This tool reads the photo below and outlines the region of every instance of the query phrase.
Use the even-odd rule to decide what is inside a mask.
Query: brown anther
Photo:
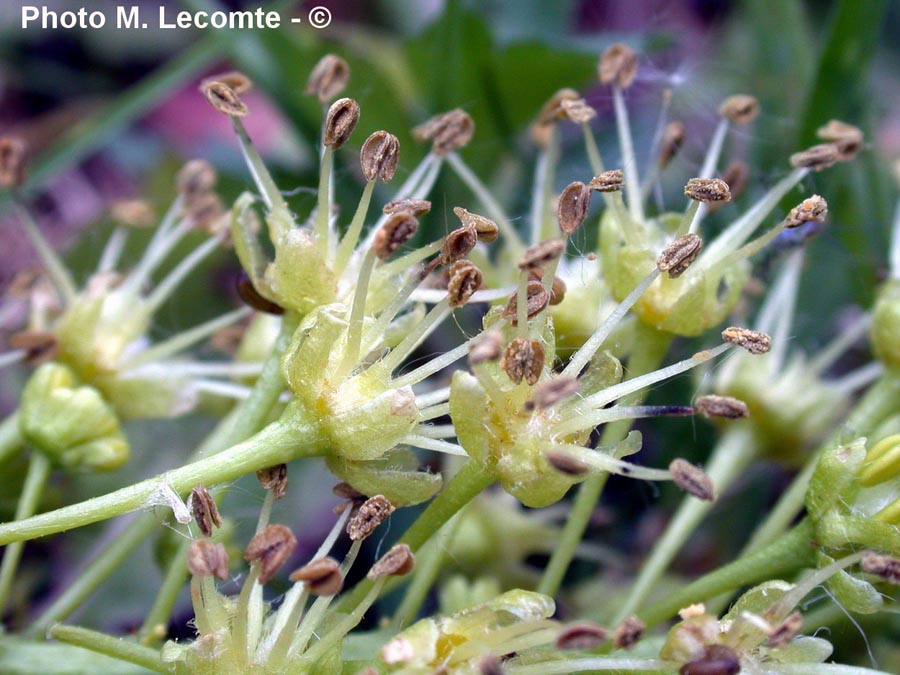
[[[365,179],[370,182],[379,179],[383,182],[387,182],[391,180],[395,172],[399,159],[399,142],[396,136],[385,131],[376,131],[367,138],[362,147],[360,153],[361,166]]]
[[[757,99],[750,95],[738,94],[726,98],[720,105],[718,109],[718,114],[737,124],[746,124],[752,121],[759,113],[759,104]]]
[[[582,98],[576,90],[569,88],[565,88],[557,91],[547,101],[542,108],[538,116],[538,125],[543,126],[547,126],[567,117],[567,114],[562,104],[567,101],[576,101]]]
[[[282,499],[285,495],[288,482],[287,468],[286,464],[283,463],[259,470],[256,473],[257,478],[262,487],[267,490],[271,490],[273,498],[276,500]]]
[[[729,187],[732,199],[735,199],[742,194],[748,182],[749,176],[749,166],[744,162],[736,160],[731,162],[722,174],[721,178]],[[714,211],[723,206],[726,202],[715,202],[706,204],[709,211]]]
[[[502,337],[498,330],[484,332],[478,339],[470,343],[468,359],[471,366],[476,366],[482,363],[495,361],[500,358],[502,350]]]
[[[862,571],[868,574],[872,574],[880,577],[892,585],[900,585],[900,559],[890,556],[877,553],[873,551],[866,551],[861,562],[861,567]]]
[[[828,213],[828,205],[825,199],[818,195],[813,195],[802,202],[791,210],[785,220],[785,228],[792,228],[798,227],[808,222],[824,222]]]
[[[568,452],[560,450],[550,450],[545,453],[545,457],[550,465],[558,471],[568,476],[583,476],[591,471],[590,465],[576,458]]]
[[[202,83],[200,88],[210,104],[217,110],[222,113],[234,118],[241,118],[246,116],[249,112],[246,106],[235,91],[225,83],[217,81],[211,81],[207,80]]]
[[[464,306],[475,292],[480,289],[483,281],[483,276],[480,270],[472,263],[466,260],[459,260],[451,265],[449,270],[448,295],[449,306],[455,308]]]
[[[482,656],[477,665],[478,669],[478,675],[504,675],[505,670],[499,657],[489,653],[488,655]]]
[[[669,464],[669,470],[676,485],[689,494],[704,501],[714,501],[716,497],[714,486],[710,478],[703,470],[681,458],[677,458]]]
[[[373,249],[377,257],[383,260],[388,258],[399,248],[408,242],[417,232],[419,223],[415,216],[409,211],[400,211],[390,215],[383,226],[376,233],[373,243]]]
[[[812,146],[800,152],[790,155],[790,164],[796,168],[810,168],[816,171],[820,171],[832,166],[841,159],[841,153],[837,145],[830,143],[825,143]]]
[[[354,488],[349,484],[345,482],[342,482],[335,485],[332,489],[332,493],[336,496],[340,498],[355,501],[362,501],[366,499],[366,496]]]
[[[543,409],[552,407],[578,392],[579,384],[577,378],[561,375],[557,375],[537,385],[534,390],[531,399],[525,403],[526,410]]]
[[[599,61],[598,72],[599,79],[602,84],[618,86],[622,89],[626,89],[631,86],[636,76],[637,70],[637,56],[634,50],[626,45],[618,43],[607,48],[603,53]]]
[[[782,647],[789,643],[800,631],[803,626],[803,617],[798,611],[791,614],[768,635],[768,646],[774,648]]]
[[[249,277],[242,273],[237,280],[236,287],[237,292],[242,301],[256,310],[275,315],[280,315],[284,313],[284,309],[276,303],[262,296],[253,284]]]
[[[621,169],[607,170],[592,178],[588,185],[591,190],[607,193],[621,191],[624,187],[624,175]]]
[[[222,519],[214,499],[203,484],[199,484],[193,488],[190,499],[190,510],[201,532],[207,537],[211,537],[214,527],[221,527]]]
[[[557,210],[557,218],[560,229],[567,237],[573,234],[583,223],[590,207],[591,197],[591,188],[579,181],[571,183],[564,189],[559,198]]]
[[[474,121],[463,109],[455,109],[436,116],[414,128],[412,132],[415,139],[419,141],[432,141],[432,152],[439,155],[445,155],[463,147],[470,141],[474,133]]]
[[[721,334],[723,339],[739,346],[753,354],[763,354],[769,351],[771,347],[771,337],[765,333],[745,328],[732,326],[725,329]]]
[[[395,508],[387,498],[381,495],[375,495],[364,502],[355,515],[350,518],[346,530],[351,540],[355,541],[365,539],[392,514]]]
[[[526,292],[526,314],[527,318],[532,318],[542,311],[548,306],[550,298],[550,294],[545,290],[542,283],[537,281],[528,281]],[[514,325],[518,325],[518,293],[514,293],[510,298],[502,313],[502,317],[508,320]]]
[[[24,362],[32,367],[54,360],[59,353],[59,347],[58,340],[52,333],[34,330],[25,330],[12,334],[9,338],[8,343],[11,349],[25,351]]]
[[[720,417],[731,420],[745,418],[749,416],[750,412],[746,403],[738,399],[726,396],[712,395],[707,395],[698,398],[695,402],[695,408],[706,417]]]
[[[241,95],[251,90],[253,86],[253,82],[243,73],[239,71],[229,71],[204,79],[201,84],[201,88],[208,84],[215,82],[219,82],[224,84],[230,88],[235,94]]]
[[[472,213],[461,207],[454,207],[453,212],[460,220],[464,227],[472,227],[477,234],[478,240],[484,243],[491,243],[497,240],[499,236],[499,229],[496,223],[488,218],[477,214]]]
[[[191,542],[187,556],[187,566],[191,575],[195,577],[204,577],[213,576],[225,580],[228,576],[228,557],[227,552],[223,544],[215,543],[208,539],[199,539]]]
[[[531,270],[539,268],[552,261],[558,258],[564,253],[566,246],[566,240],[561,238],[542,241],[529,247],[523,254],[518,264],[519,270]]]
[[[214,190],[218,179],[216,171],[210,163],[202,159],[194,159],[187,162],[176,174],[176,186],[179,193],[188,197]]]
[[[395,199],[388,202],[384,205],[382,210],[384,214],[390,215],[401,212],[408,212],[417,217],[427,214],[431,209],[432,205],[430,201],[418,199]]]
[[[294,582],[304,582],[306,588],[312,595],[321,596],[334,596],[342,590],[344,580],[340,570],[340,564],[331,557],[325,557],[313,561],[291,573],[289,579]]]
[[[817,136],[824,141],[834,143],[837,147],[840,154],[839,161],[852,160],[862,148],[864,139],[862,132],[858,127],[833,119],[817,130]]]
[[[347,62],[339,56],[332,54],[327,54],[320,59],[310,73],[304,93],[317,96],[320,102],[324,103],[330,100],[343,91],[349,79],[350,71]]]
[[[153,208],[147,201],[139,199],[124,199],[113,202],[110,207],[110,213],[113,218],[120,223],[129,227],[140,229],[150,227],[155,224],[155,216]]]
[[[340,148],[349,138],[356,127],[360,117],[360,109],[358,103],[350,98],[340,98],[332,104],[326,114],[324,125],[323,144],[333,150]]]
[[[367,574],[367,578],[372,579],[377,579],[389,576],[404,576],[414,569],[415,561],[414,555],[408,545],[404,544],[397,544],[390,549],[385,555],[374,564]]]
[[[565,118],[577,124],[584,124],[590,122],[591,119],[595,118],[597,114],[596,110],[592,107],[582,98],[576,99],[562,99],[561,106]]]
[[[741,665],[737,654],[730,648],[724,645],[715,644],[706,646],[702,657],[691,661],[683,665],[679,670],[679,675],[736,675],[741,672]]]
[[[185,214],[196,227],[214,235],[221,232],[222,222],[225,209],[222,199],[215,192],[206,192],[194,195],[189,199],[185,201]]]
[[[684,188],[684,195],[691,199],[700,202],[727,202],[731,200],[731,194],[728,184],[723,180],[716,178],[693,178],[688,181]]]
[[[550,299],[549,304],[552,306],[558,305],[564,300],[567,288],[565,282],[559,277],[554,277],[550,291]]]
[[[440,252],[439,260],[440,264],[449,265],[460,260],[470,253],[475,247],[478,240],[478,236],[474,227],[463,226],[452,231],[446,236]]]
[[[597,625],[585,622],[573,624],[564,628],[557,637],[555,643],[556,648],[562,650],[588,650],[597,648],[608,639],[608,631],[602,627]]]
[[[267,583],[292,554],[297,545],[297,541],[290,529],[282,525],[270,525],[255,535],[246,548],[244,558],[252,563],[259,563],[259,582],[263,584]]]
[[[645,629],[645,624],[639,619],[633,616],[624,619],[620,625],[616,627],[613,637],[613,641],[615,649],[629,649],[640,640]]]
[[[537,340],[532,340],[524,338],[515,338],[508,344],[500,363],[500,367],[514,383],[518,384],[524,381],[533,386],[538,380],[544,367],[545,353],[542,344]]]
[[[16,137],[1,137],[0,142],[0,187],[8,188],[21,186],[24,181],[25,177],[27,147],[24,141]]]
[[[679,121],[672,121],[665,125],[661,137],[658,164],[661,169],[666,167],[677,155],[683,145],[685,138],[685,127],[683,123]]]
[[[657,258],[657,268],[662,272],[666,272],[670,278],[676,278],[682,275],[697,258],[702,248],[703,244],[702,238],[693,232],[676,238],[665,247]]]

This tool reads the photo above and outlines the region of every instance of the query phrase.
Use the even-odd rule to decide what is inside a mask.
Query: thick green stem
[[[35,512],[42,496],[51,468],[50,460],[42,452],[32,451],[27,472],[17,506],[15,516],[17,520],[27,518]],[[23,550],[23,543],[18,542],[6,547],[0,567],[0,612],[5,608],[15,575],[16,570]]]
[[[635,613],[671,562],[687,541],[697,526],[713,507],[714,503],[687,496],[684,500],[662,536],[656,543],[639,574],[631,585],[628,597],[619,610],[617,618],[613,623],[618,624],[625,618]],[[707,474],[715,486],[717,493],[721,495],[742,472],[753,459],[756,447],[751,430],[746,424],[739,423],[728,431],[716,447],[706,468]]]
[[[235,480],[244,475],[266,467],[288,462],[303,456],[315,456],[325,450],[316,427],[302,423],[293,424],[281,421],[270,425],[246,441],[232,447],[225,451],[102,496],[33,517],[0,525],[0,545],[23,541],[53,534],[121,515],[138,509],[169,505],[174,496],[184,495],[199,483],[210,485]]]
[[[562,534],[538,586],[538,592],[553,596],[558,592],[568,568],[575,556],[609,474],[601,474],[592,477],[582,483],[563,530]],[[639,323],[636,328],[635,346],[628,362],[628,375],[630,379],[652,372],[663,360],[671,342],[672,336]],[[625,439],[634,421],[629,419],[611,423],[606,425],[601,436],[600,445],[612,445]],[[645,396],[645,392],[638,392],[622,400],[619,405],[639,405]]]
[[[701,602],[727,592],[732,592],[744,586],[790,574],[815,563],[816,548],[813,544],[814,534],[813,523],[805,519],[787,534],[759,551],[743,557],[696,580],[678,591],[669,594],[662,600],[641,613],[641,619],[650,627],[675,615],[678,610],[691,604]]]
[[[171,669],[162,662],[158,651],[135,643],[127,639],[114,637],[85,628],[73,626],[57,625],[50,630],[50,636],[55,639],[146,668],[155,672],[166,674],[171,673]]]
[[[495,476],[487,472],[479,462],[471,459],[465,463],[457,474],[453,476],[441,492],[401,537],[400,543],[406,543],[415,553],[456,514],[496,480]],[[349,611],[360,603],[372,586],[372,582],[367,580],[358,584],[338,605],[339,611]]]
[[[4,462],[19,452],[23,446],[23,440],[19,430],[19,426],[18,411],[15,411],[6,418],[0,425],[0,465]]]

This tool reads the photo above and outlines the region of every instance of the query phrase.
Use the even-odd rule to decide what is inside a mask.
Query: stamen
[[[403,438],[402,443],[419,448],[456,456],[468,457],[467,452],[459,445],[442,440],[429,438],[419,435],[411,434]]]
[[[569,417],[554,426],[552,431],[555,436],[564,436],[588,429],[593,429],[603,424],[625,419],[636,419],[669,416],[676,417],[695,415],[696,409],[689,406],[614,406],[612,407],[599,409]]]
[[[16,196],[15,201],[17,212],[27,235],[35,249],[38,253],[57,289],[61,294],[66,304],[71,304],[77,296],[77,288],[68,270],[60,258],[46,239],[24,204]]]
[[[96,274],[105,274],[113,271],[117,266],[119,262],[127,240],[129,232],[127,228],[119,226],[114,229],[102,253],[96,269]]]
[[[637,164],[623,92],[621,86],[612,86],[613,101],[618,133],[622,156],[623,168],[626,186],[626,200],[631,218],[639,222],[643,222],[644,216],[640,192],[640,179],[638,175]]]
[[[900,200],[896,206],[892,230],[889,255],[890,271],[890,279],[900,279]]]
[[[535,243],[551,236],[552,229],[550,207],[555,170],[559,154],[559,137],[556,124],[550,124],[548,131],[547,144],[541,148],[536,160],[534,180],[532,190],[532,207],[530,216],[531,230],[530,243]]]
[[[154,313],[171,295],[188,274],[194,270],[203,260],[214,252],[221,244],[223,236],[213,236],[195,249],[178,264],[156,287],[147,299],[146,304],[148,314]]]
[[[387,372],[391,372],[399,366],[452,312],[446,299],[436,305],[429,311],[421,322],[415,326],[399,345],[392,349],[380,364]]]
[[[636,303],[661,272],[657,266],[625,297],[594,333],[571,358],[569,362],[561,373],[567,376],[577,377],[597,351],[607,339],[625,315]]]
[[[816,376],[821,375],[837,361],[842,355],[864,337],[868,332],[871,321],[871,314],[863,314],[854,320],[851,326],[843,328],[840,334],[821,350],[818,355],[809,362],[807,370]]]
[[[593,469],[637,479],[656,481],[672,481],[671,471],[640,466],[609,455],[602,451],[597,451],[574,444],[557,444],[547,451],[568,455],[584,463]]]
[[[321,103],[325,103],[341,93],[349,80],[350,71],[347,62],[339,56],[332,54],[327,54],[319,60],[310,73],[304,93],[317,96]]]
[[[831,382],[830,386],[834,387],[835,391],[843,396],[849,396],[868,385],[880,377],[885,371],[884,365],[879,361],[875,361],[860,367],[838,379]]]
[[[348,263],[359,240],[376,182],[375,180],[367,182],[350,225],[340,242],[334,264],[334,271],[337,277],[342,275]]]
[[[433,425],[422,424],[418,425],[419,435],[425,438],[436,439],[452,438],[456,435],[454,426],[452,424],[442,425]]]
[[[9,366],[20,362],[24,360],[27,354],[27,351],[23,349],[19,349],[0,354],[0,369],[5,368]]]
[[[457,153],[453,152],[446,155],[446,160],[459,177],[463,181],[485,208],[490,218],[496,222],[501,232],[506,239],[514,254],[524,249],[524,245],[520,237],[500,205],[496,200],[491,192],[471,170]]]
[[[347,333],[345,353],[340,366],[336,373],[336,378],[341,379],[351,372],[359,360],[365,314],[365,307],[368,294],[368,288],[371,275],[376,259],[376,253],[374,247],[367,252],[363,260],[362,266],[359,273],[353,299]]]
[[[421,410],[448,400],[450,393],[450,386],[439,388],[417,396],[415,400],[417,407]]]

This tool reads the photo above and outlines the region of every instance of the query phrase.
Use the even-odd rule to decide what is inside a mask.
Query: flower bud
[[[211,105],[217,110],[230,117],[237,118],[244,118],[249,112],[246,106],[234,90],[226,84],[218,81],[205,81],[201,86],[201,90]]]
[[[670,278],[677,278],[683,274],[699,255],[703,245],[702,239],[696,234],[690,233],[679,237],[666,246],[657,258],[657,268],[662,272],[667,272]]]
[[[735,123],[740,124],[746,124],[752,121],[759,114],[759,105],[758,101],[754,96],[739,94],[728,97],[723,101],[718,110],[719,115],[726,118]]]
[[[471,117],[464,111],[460,109],[455,109],[434,117],[413,129],[413,137],[420,141],[432,141],[432,152],[439,155],[446,155],[467,145],[474,133],[474,123]]]
[[[339,56],[332,54],[327,54],[320,59],[309,75],[305,90],[305,94],[316,95],[320,102],[324,103],[330,100],[343,91],[349,79],[350,71],[347,62]]]
[[[590,207],[591,197],[591,189],[582,182],[577,181],[568,185],[563,191],[560,196],[557,211],[557,217],[560,229],[567,237],[573,234],[583,223]]]
[[[362,147],[360,153],[361,165],[364,176],[369,182],[379,179],[383,182],[389,182],[394,175],[399,159],[399,142],[396,136],[385,131],[376,131],[367,138]]]
[[[255,535],[246,548],[244,555],[245,559],[260,566],[259,577],[259,583],[264,584],[270,580],[291,555],[296,547],[297,541],[290,529],[282,525],[270,525]]]
[[[22,139],[14,137],[1,137],[0,142],[0,187],[6,188],[19,187],[24,181],[26,164],[25,160],[27,147]]]
[[[23,391],[19,417],[19,428],[24,440],[49,457],[58,465],[73,471],[111,471],[123,465],[129,458],[129,445],[121,430],[116,414],[97,389],[86,385],[78,385],[73,373],[68,367],[55,363],[48,363],[39,367],[29,379]]]
[[[335,151],[345,144],[356,127],[360,116],[360,109],[358,104],[355,100],[348,98],[342,98],[334,102],[330,107],[326,115],[324,126],[323,144]]]
[[[599,62],[598,71],[599,79],[602,84],[616,86],[622,89],[628,89],[635,79],[637,71],[637,56],[633,49],[621,43],[617,43],[611,46],[604,51]]]

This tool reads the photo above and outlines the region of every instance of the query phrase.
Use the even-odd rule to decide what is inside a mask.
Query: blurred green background
[[[834,117],[863,127],[870,147],[855,161],[809,177],[803,189],[828,197],[829,227],[811,245],[797,320],[797,343],[813,349],[835,333],[843,307],[868,306],[886,263],[886,243],[899,188],[891,167],[900,157],[900,5],[884,0],[505,0],[320,0],[316,2],[223,2],[219,0],[173,0],[164,4],[175,10],[275,7],[285,16],[304,16],[317,3],[330,8],[335,21],[320,31],[305,22],[276,31],[46,31],[20,28],[20,0],[0,7],[0,132],[24,135],[33,151],[27,191],[45,231],[76,269],[86,275],[110,229],[106,209],[114,199],[143,195],[162,213],[174,195],[173,174],[186,159],[203,156],[219,168],[226,203],[251,184],[226,120],[210,109],[196,88],[203,76],[237,67],[255,81],[247,127],[298,214],[312,209],[317,178],[316,148],[322,111],[317,101],[302,93],[308,72],[323,53],[336,52],[350,63],[352,75],[345,95],[358,99],[363,112],[358,131],[338,155],[337,195],[344,212],[352,212],[360,191],[357,148],[370,132],[383,128],[399,136],[402,151],[397,180],[402,180],[428,149],[413,142],[408,130],[433,114],[461,106],[475,118],[477,135],[462,155],[500,199],[515,220],[527,215],[535,152],[528,130],[543,102],[561,86],[577,87],[601,113],[594,129],[610,165],[617,165],[617,147],[608,93],[596,84],[596,56],[612,42],[625,41],[642,54],[637,85],[628,92],[639,157],[646,158],[664,89],[673,92],[671,117],[686,122],[689,139],[662,183],[669,206],[680,204],[680,186],[698,169],[715,123],[717,103],[731,93],[757,95],[763,111],[753,125],[731,136],[721,167],[732,158],[743,158],[751,167],[751,189],[708,221],[713,229],[730,220],[789,170],[787,155],[815,142],[815,129]],[[236,264],[225,251],[205,265],[163,313],[154,331],[161,336],[215,315],[234,304],[230,283]],[[198,438],[206,422],[189,419],[175,434],[150,424],[138,431],[146,451],[126,474],[76,484],[87,495],[170,464]],[[617,534],[633,548],[639,547],[636,523],[646,523],[677,498],[673,490],[657,501],[653,492],[612,483],[608,501],[623,518]],[[433,193],[434,208],[421,235],[426,239],[453,226],[452,206],[475,204],[463,185],[446,171]],[[0,199],[0,285],[35,259]],[[705,459],[712,438],[704,425],[656,424],[647,446],[678,444],[689,459]],[[577,131],[566,134],[557,187],[591,175]],[[126,625],[145,598],[137,593],[110,615],[108,601],[129,584],[125,577],[89,611],[115,625]],[[756,511],[727,499],[710,538],[746,527]],[[772,499],[784,474],[756,472],[745,479],[758,503]],[[695,386],[687,377],[668,390],[666,400],[690,399]],[[19,383],[16,375],[4,375],[0,403],[8,409]],[[87,532],[74,538],[73,552],[95,545]],[[732,555],[726,535],[712,559]],[[72,9],[79,3],[47,0],[49,8]],[[112,15],[113,1],[89,4]],[[389,197],[392,188],[379,186],[376,203]],[[314,492],[316,480],[297,477]],[[764,255],[759,272],[765,280],[767,263]],[[575,242],[586,249],[590,238]]]

